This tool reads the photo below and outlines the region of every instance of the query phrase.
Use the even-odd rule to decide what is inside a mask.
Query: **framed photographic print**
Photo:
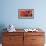
[[[18,18],[23,19],[33,19],[34,17],[34,9],[19,9],[18,12]]]

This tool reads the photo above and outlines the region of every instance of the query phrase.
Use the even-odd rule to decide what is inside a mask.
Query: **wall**
[[[6,26],[10,24],[16,25],[14,26],[17,28],[27,28],[31,27],[29,28],[34,27],[39,27],[46,28],[46,7],[45,3],[46,5],[46,0],[34,0],[36,1],[32,0],[20,0],[22,1],[18,0],[1,0],[1,11],[0,20],[0,24],[4,24]],[[20,8],[29,9],[33,8],[34,10],[34,19],[18,19],[18,9],[22,9]]]

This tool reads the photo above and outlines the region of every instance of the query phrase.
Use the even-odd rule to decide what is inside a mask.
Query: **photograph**
[[[18,18],[24,18],[22,19],[26,18],[25,19],[31,18],[30,19],[34,18],[34,9],[19,9],[18,12]]]

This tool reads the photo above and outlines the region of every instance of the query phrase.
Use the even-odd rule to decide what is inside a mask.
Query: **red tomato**
[[[25,11],[20,11],[20,16],[25,16]]]

